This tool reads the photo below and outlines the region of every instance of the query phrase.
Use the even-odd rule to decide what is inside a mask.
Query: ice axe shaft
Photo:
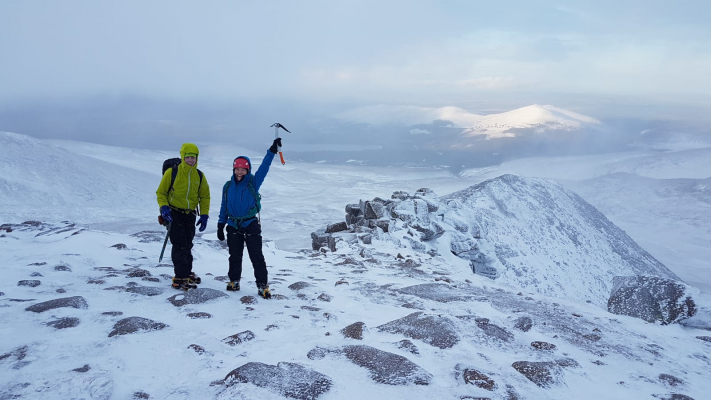
[[[277,122],[270,126],[275,128],[275,139],[279,138],[279,127],[287,132],[291,133],[290,131],[281,124]],[[278,151],[282,165],[285,165],[285,162],[283,154],[281,150],[282,146],[278,146]]]
[[[160,255],[159,260],[160,263],[162,260],[169,236],[172,225],[172,221],[170,222],[168,222],[167,232]]]

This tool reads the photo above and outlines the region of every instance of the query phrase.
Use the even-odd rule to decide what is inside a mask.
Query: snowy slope
[[[29,219],[57,221],[64,220],[87,223],[130,219],[141,213],[155,193],[156,180],[160,170],[154,175],[80,155],[51,145],[28,136],[4,132],[0,132],[0,146],[6,154],[0,161],[0,168],[3,172],[0,182],[0,200],[5,205],[0,212],[0,220],[7,222],[17,222]]]
[[[455,200],[457,205],[455,213],[471,226],[476,238],[477,250],[484,258],[477,256],[473,268],[504,282],[546,295],[587,300],[602,307],[606,306],[615,276],[638,275],[651,275],[674,279],[678,277],[641,248],[628,236],[596,209],[577,195],[552,181],[505,175],[444,197],[444,201]]]

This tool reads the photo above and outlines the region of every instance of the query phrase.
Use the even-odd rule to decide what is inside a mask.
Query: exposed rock
[[[189,290],[186,292],[169,297],[167,300],[175,306],[180,307],[189,304],[200,304],[219,298],[228,298],[228,295],[218,290],[206,288],[198,288]]]
[[[415,355],[419,355],[419,351],[416,345],[409,340],[405,339],[400,341],[395,343],[395,344],[398,348],[409,352]]]
[[[131,278],[142,277],[150,277],[151,273],[147,270],[138,268],[133,268],[128,271],[127,277]]]
[[[547,342],[539,341],[535,341],[531,343],[531,347],[532,347],[539,350],[554,350],[558,347],[555,345]]]
[[[150,399],[150,395],[144,392],[140,391],[133,393],[133,399]]]
[[[228,373],[224,380],[225,386],[229,387],[241,383],[250,383],[256,386],[270,389],[284,397],[307,400],[316,399],[323,394],[329,391],[332,385],[332,380],[327,376],[300,364],[285,362],[280,362],[276,366],[255,362],[250,362],[239,367]]]
[[[496,382],[488,376],[482,372],[472,368],[466,368],[459,364],[454,367],[458,376],[462,378],[465,384],[471,384],[483,389],[490,391],[493,391],[498,388]]]
[[[321,310],[322,309],[317,307],[311,306],[306,305],[304,306],[299,307],[303,310],[316,312]]]
[[[107,336],[110,337],[135,333],[141,331],[151,331],[160,330],[166,327],[168,325],[145,318],[135,316],[122,319],[114,324],[112,332]]]
[[[711,342],[711,336],[696,336],[696,338],[707,342]]]
[[[22,281],[18,281],[17,286],[37,287],[38,286],[41,284],[41,281],[37,280],[20,280]]]
[[[56,271],[62,271],[71,272],[71,270],[68,266],[62,265],[57,265],[59,266],[55,266],[54,269]]]
[[[79,309],[84,309],[89,308],[84,298],[80,296],[74,296],[72,297],[63,298],[51,300],[44,302],[35,304],[26,308],[25,310],[40,313],[53,309],[69,307]]]
[[[106,312],[103,312],[102,315],[114,316],[118,316],[123,315],[123,312],[117,311],[110,311]]]
[[[334,223],[327,226],[326,231],[326,233],[334,233],[338,232],[347,231],[348,230],[348,226],[346,222],[337,222],[339,223]]]
[[[513,334],[502,328],[496,325],[490,323],[490,321],[486,318],[476,318],[475,321],[478,327],[485,333],[489,336],[494,337],[505,342],[509,342],[513,340],[514,337]]]
[[[249,341],[254,340],[255,336],[251,331],[247,330],[228,337],[221,341],[231,346],[233,346]]]
[[[444,303],[447,303],[455,301],[468,301],[472,300],[474,296],[464,294],[460,291],[453,291],[449,285],[438,283],[429,283],[427,284],[423,284],[406,287],[398,290],[398,292],[403,294],[412,295],[419,297]]]
[[[547,388],[559,382],[562,371],[559,365],[553,362],[539,362],[517,361],[512,364],[511,366],[532,382],[541,387]]]
[[[667,374],[660,374],[658,377],[659,380],[668,385],[674,387],[684,384],[684,381],[674,376]]]
[[[192,319],[207,319],[212,318],[212,315],[208,313],[204,312],[193,312],[195,313],[191,313],[187,314],[188,317]]]
[[[363,214],[366,219],[379,219],[385,215],[385,208],[382,203],[378,202],[366,201],[364,204],[364,212]]]
[[[65,317],[66,318],[61,318],[45,323],[46,326],[54,327],[56,329],[62,329],[74,327],[78,326],[80,322],[79,318]]]
[[[82,373],[88,372],[91,368],[90,368],[89,364],[86,364],[82,367],[76,368],[71,371]]]
[[[407,337],[424,341],[426,344],[443,349],[450,348],[460,341],[453,322],[445,317],[429,315],[424,315],[423,312],[415,312],[405,317],[398,319],[377,327],[381,331],[392,333],[402,334]]]
[[[329,302],[332,300],[332,296],[329,295],[325,293],[321,293],[323,294],[319,295],[317,299],[325,302]]]
[[[205,353],[205,349],[203,347],[196,344],[192,344],[188,346],[188,349],[192,349],[193,350],[198,354],[200,354],[200,355]]]
[[[253,296],[244,296],[240,298],[240,302],[243,304],[255,304],[257,303],[257,299]]]
[[[651,323],[659,322],[663,325],[678,322],[695,314],[697,309],[695,303],[689,294],[689,288],[683,283],[669,279],[649,276],[614,277],[614,286],[608,302],[608,311],[615,314],[636,317]]]
[[[367,329],[365,324],[362,322],[356,322],[344,328],[340,331],[345,338],[349,338],[359,340],[363,340],[363,332]]]
[[[110,246],[112,248],[116,248],[118,250],[126,250],[128,249],[127,245],[126,245],[122,243],[120,243]]]
[[[38,272],[34,272],[29,275],[32,277],[42,277],[44,276],[40,273]]]
[[[0,361],[7,359],[11,357],[14,357],[15,361],[19,361],[24,359],[27,355],[29,349],[28,346],[22,346],[8,353],[7,353],[0,355]]]
[[[699,309],[695,315],[689,318],[681,320],[679,323],[684,326],[688,328],[700,329],[704,330],[711,331],[711,310],[707,309]]]
[[[288,288],[292,290],[297,291],[301,290],[305,288],[311,287],[314,286],[310,284],[310,283],[302,281],[298,281],[288,286]]]
[[[519,330],[523,332],[527,332],[532,328],[533,324],[533,323],[532,319],[528,316],[522,316],[517,319],[515,323],[514,328]]]
[[[135,287],[130,287],[124,290],[127,292],[139,294],[147,296],[154,296],[162,294],[164,291],[164,289],[156,287],[140,286],[133,286]]]
[[[359,345],[343,347],[342,352],[350,361],[359,366],[370,370],[370,378],[376,382],[391,385],[405,385],[409,384],[428,385],[432,379],[432,375],[406,358],[398,355],[380,350],[369,346]]]

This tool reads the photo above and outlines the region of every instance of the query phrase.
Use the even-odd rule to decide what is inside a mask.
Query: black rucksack
[[[182,162],[181,158],[171,158],[165,160],[163,164],[162,171],[163,176],[169,168],[172,168],[171,182],[168,190],[168,194],[172,190],[177,174],[179,164]],[[203,173],[198,169],[197,171],[200,179],[199,188],[203,180]]]

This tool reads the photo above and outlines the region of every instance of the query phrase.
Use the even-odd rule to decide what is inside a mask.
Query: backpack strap
[[[228,219],[237,222],[238,224],[244,221],[254,218],[260,214],[261,208],[261,196],[256,190],[254,186],[251,177],[248,183],[248,188],[250,192],[253,196],[255,200],[255,206],[251,208],[249,212],[246,216],[239,218],[235,217],[229,213],[229,207],[227,207],[227,213]],[[232,180],[228,180],[223,187],[223,200],[225,204],[228,204],[228,194],[230,185]]]
[[[171,182],[169,187],[168,192],[173,189],[173,186],[177,176],[177,166],[175,167],[171,167]],[[198,169],[197,171],[200,179],[199,183],[198,192],[198,194],[203,180],[203,172]]]

